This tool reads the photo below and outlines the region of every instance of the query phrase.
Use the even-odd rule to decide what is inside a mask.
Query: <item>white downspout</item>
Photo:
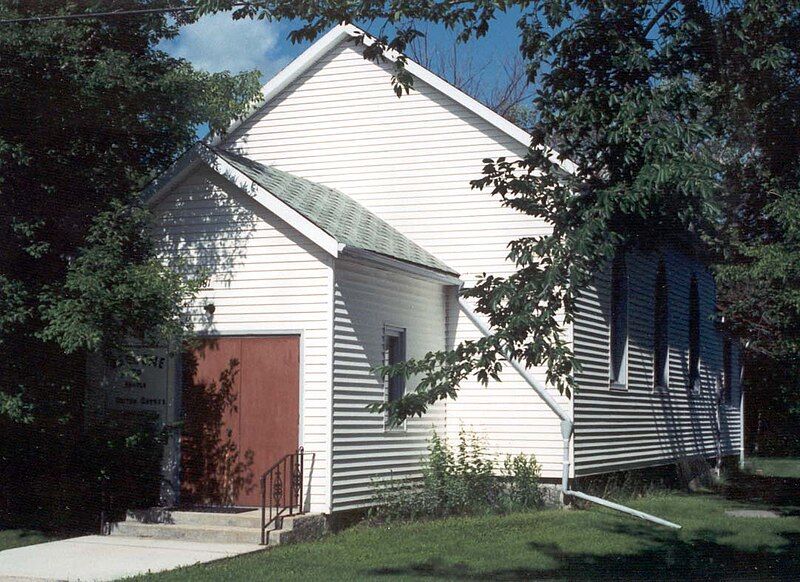
[[[570,462],[569,447],[573,432],[573,421],[569,414],[556,402],[544,385],[531,375],[525,367],[508,353],[503,354],[511,365],[544,401],[548,406],[561,420],[561,429],[563,441],[562,480],[562,495],[567,495],[585,500],[603,506],[649,521],[672,528],[681,529],[680,525],[668,521],[646,513],[591,495],[569,489],[569,478]],[[459,297],[458,301],[461,309],[484,336],[489,337],[491,332],[463,298]]]

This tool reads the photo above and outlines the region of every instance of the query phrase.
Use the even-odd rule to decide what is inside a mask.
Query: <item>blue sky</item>
[[[178,37],[161,43],[160,48],[173,56],[185,58],[198,68],[211,72],[218,72],[228,70],[235,73],[246,70],[259,69],[262,74],[262,80],[266,81],[302,51],[306,46],[294,45],[285,38],[290,28],[286,24],[246,19],[234,21],[228,13],[219,13],[202,17],[195,23],[182,27]]]
[[[161,44],[161,48],[172,55],[187,59],[197,67],[212,72],[227,70],[234,72],[255,69],[260,69],[264,83],[309,45],[294,45],[286,38],[292,23],[245,20],[234,21],[227,12],[203,17],[196,23],[183,27],[179,37]],[[471,52],[478,62],[501,61],[518,49],[518,38],[514,15],[502,15],[493,25],[488,36],[472,43],[462,50]],[[449,46],[452,35],[439,28],[431,28],[430,33],[430,44]],[[489,67],[486,74],[490,74],[493,69]]]

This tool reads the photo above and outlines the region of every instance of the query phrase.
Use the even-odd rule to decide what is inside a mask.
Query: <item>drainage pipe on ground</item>
[[[573,434],[573,421],[569,414],[557,403],[543,384],[530,374],[526,368],[509,353],[504,353],[505,357],[512,366],[544,401],[548,406],[561,420],[561,429],[563,441],[562,480],[562,494],[581,499],[661,525],[677,529],[681,529],[680,525],[626,506],[578,491],[569,489],[570,453],[569,455],[570,440]],[[459,297],[459,307],[484,336],[490,337],[491,333],[488,328],[462,297]]]

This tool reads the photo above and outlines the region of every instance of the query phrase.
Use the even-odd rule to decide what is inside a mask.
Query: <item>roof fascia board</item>
[[[215,146],[226,140],[228,136],[284,89],[345,38],[363,35],[363,43],[369,47],[376,41],[366,32],[351,24],[342,24],[335,27],[323,36],[270,80],[261,90],[262,98],[241,118],[230,125],[225,134],[211,137],[209,143]],[[532,137],[526,131],[509,121],[413,60],[407,58],[405,68],[410,74],[438,90],[514,139],[526,148],[531,147]],[[539,145],[545,152],[549,160],[571,175],[577,171],[573,162],[562,158],[553,150],[543,145]],[[394,63],[400,55],[395,51],[385,51],[384,56]]]
[[[525,131],[421,65],[407,57],[405,67],[408,72],[452,99],[511,137],[527,148],[532,146],[532,136]],[[557,165],[564,171],[570,174],[574,174],[578,168],[572,161],[560,158],[557,152],[546,146],[540,144],[533,147],[542,148],[549,160]],[[375,40],[363,31],[352,25],[345,25],[351,37],[357,34],[364,34],[364,44],[368,46],[374,44]],[[384,56],[394,63],[401,55],[395,51],[384,51]]]
[[[151,208],[157,204],[179,183],[196,167],[201,160],[201,153],[206,148],[201,148],[200,144],[196,144],[183,154],[162,174],[150,182],[140,193],[140,197],[146,206]]]
[[[409,73],[435,88],[517,141],[526,148],[532,147],[532,136],[522,129],[433,73],[424,67],[409,59],[405,65]],[[533,146],[542,149],[545,153],[549,161],[555,164],[562,170],[570,174],[575,174],[577,167],[571,160],[562,159],[554,150],[540,144]]]
[[[165,174],[152,182],[142,193],[142,197],[148,207],[153,207],[159,202],[198,165],[202,162],[234,186],[250,196],[263,207],[277,216],[291,227],[313,242],[335,258],[339,255],[340,246],[336,239],[290,206],[256,183],[204,145],[197,144],[176,161]]]
[[[324,35],[279,72],[261,88],[261,99],[245,114],[229,126],[224,134],[204,138],[210,145],[215,146],[226,140],[228,136],[284,89],[345,38],[353,35],[348,25],[338,25]]]
[[[300,233],[335,258],[339,255],[339,244],[337,240],[307,218],[264,188],[257,184],[236,168],[214,153],[210,152],[213,156],[212,160],[208,160],[209,166],[218,174],[251,197],[262,206],[285,222],[292,228]]]
[[[433,281],[444,284],[460,286],[464,283],[459,277],[433,269],[392,258],[382,254],[346,245],[342,245],[341,250],[342,258],[346,258],[353,262],[392,271],[399,271],[418,279]]]

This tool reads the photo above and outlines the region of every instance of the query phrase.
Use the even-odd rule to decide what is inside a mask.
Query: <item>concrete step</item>
[[[168,539],[217,543],[257,544],[261,542],[260,527],[243,527],[188,525],[182,525],[162,523],[142,523],[134,521],[125,521],[111,525],[111,535],[119,536],[149,538]],[[276,536],[277,540],[281,536]]]
[[[267,532],[267,546],[272,547],[283,544],[292,543],[294,542],[294,537],[291,529],[279,529],[275,530],[271,530]]]
[[[128,511],[125,521],[110,525],[110,534],[116,536],[169,539],[215,543],[233,543],[246,544],[261,543],[260,510],[237,513],[176,511],[159,508],[145,510]],[[271,525],[267,533],[267,542],[268,546],[318,539],[327,531],[327,522],[323,514],[304,514],[291,516],[286,515],[279,518]]]
[[[301,515],[289,516],[284,517],[282,527],[268,532],[268,545],[272,546],[290,543],[295,543],[320,539],[327,531],[328,527],[326,517],[321,514],[305,514]]]
[[[184,511],[160,509],[127,511],[126,521],[150,524],[151,523],[182,525],[259,528],[261,524],[261,510],[256,510],[237,513],[219,512]]]

